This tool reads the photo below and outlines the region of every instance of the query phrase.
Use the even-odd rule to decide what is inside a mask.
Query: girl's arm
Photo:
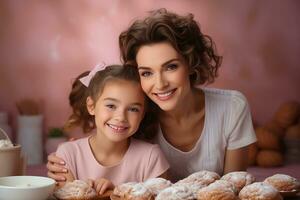
[[[63,176],[65,177],[65,181],[61,182],[63,181],[57,182],[57,187],[60,188],[65,185],[66,182],[71,182],[75,180],[75,179],[71,171],[69,169],[68,172],[64,173],[56,173],[57,176]]]
[[[248,146],[233,150],[226,150],[225,161],[224,165],[224,169],[223,174],[224,174],[235,171],[246,171],[248,164]]]
[[[105,195],[109,190],[113,190],[115,186],[114,185],[110,180],[103,178],[98,178],[100,179],[93,180],[89,179],[88,182],[89,185],[94,188],[99,195]]]

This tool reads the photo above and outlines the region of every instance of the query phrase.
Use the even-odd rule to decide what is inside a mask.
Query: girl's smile
[[[125,133],[125,132],[129,127],[130,126],[119,125],[115,125],[107,123],[107,126],[111,128],[114,132],[119,133]]]

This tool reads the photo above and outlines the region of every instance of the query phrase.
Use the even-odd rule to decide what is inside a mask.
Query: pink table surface
[[[247,171],[254,175],[256,177],[257,181],[261,181],[263,180],[267,177],[273,175],[277,173],[287,174],[296,178],[300,180],[300,163],[296,163],[298,164],[292,164],[286,165],[279,167],[268,168],[264,168],[253,166],[255,167],[249,167]],[[26,171],[26,175],[45,176],[47,176],[47,171],[45,163],[40,165],[32,165],[28,166]]]

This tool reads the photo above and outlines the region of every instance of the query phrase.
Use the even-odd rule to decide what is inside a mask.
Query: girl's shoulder
[[[87,146],[88,146],[88,141],[89,137],[86,137],[78,139],[72,141],[68,141],[63,143],[58,146],[58,149],[71,150],[77,149],[80,148]]]
[[[140,140],[132,138],[131,141],[130,152],[132,152],[135,156],[139,157],[139,156],[144,158],[146,159],[147,157],[160,156],[163,154],[159,145],[158,144],[154,144]]]
[[[140,150],[147,151],[154,148],[159,148],[159,145],[155,144],[152,144],[152,143],[137,139],[133,138],[131,140],[131,147],[135,149],[136,150]]]

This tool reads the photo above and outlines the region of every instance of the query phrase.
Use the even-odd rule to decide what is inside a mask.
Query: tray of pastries
[[[192,174],[189,176],[175,183],[172,183],[168,180],[161,178],[155,178],[149,179],[143,182],[129,182],[116,186],[113,191],[108,191],[103,195],[100,196],[96,194],[95,190],[83,181],[76,180],[55,191],[53,199],[64,200],[277,200],[290,199],[288,200],[300,199],[300,181],[293,177],[285,174],[276,174],[267,178],[263,181],[259,182],[255,182],[255,177],[251,174],[245,171],[231,172],[221,177],[214,172],[204,170]]]

